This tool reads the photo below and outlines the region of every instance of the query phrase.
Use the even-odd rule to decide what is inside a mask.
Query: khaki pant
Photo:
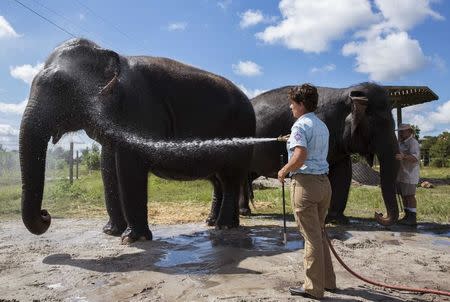
[[[296,174],[292,177],[291,186],[291,201],[295,219],[305,240],[304,259],[305,278],[304,287],[306,292],[318,298],[322,298],[324,294],[324,288],[332,289],[336,288],[336,280],[329,249],[327,242],[322,233],[325,223],[326,214],[330,204],[331,196],[331,187],[327,175]]]

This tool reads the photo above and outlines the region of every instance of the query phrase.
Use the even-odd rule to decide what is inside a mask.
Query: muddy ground
[[[120,245],[118,238],[105,235],[101,231],[104,220],[85,220],[53,219],[51,227],[44,235],[38,236],[30,234],[18,219],[0,223],[0,301],[248,301],[303,301],[308,299],[290,296],[287,287],[300,284],[303,279],[303,242],[292,221],[288,223],[288,245],[282,243],[281,220],[268,220],[265,216],[242,220],[243,227],[236,230],[217,231],[202,224],[168,225],[151,225],[154,238],[152,242],[139,242],[129,246]],[[350,226],[329,228],[329,233],[338,252],[351,268],[363,275],[390,284],[450,290],[450,225],[423,224],[415,231],[400,227],[382,229],[370,222],[353,220]],[[326,293],[326,301],[450,301],[448,297],[387,290],[366,284],[350,275],[338,262],[334,261],[338,281],[339,293]]]

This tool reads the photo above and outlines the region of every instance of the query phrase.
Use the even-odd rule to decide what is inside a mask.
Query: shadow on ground
[[[250,270],[237,267],[240,262],[248,257],[270,256],[293,251],[303,248],[303,241],[296,228],[287,228],[288,242],[286,246],[282,241],[283,236],[280,227],[268,226],[252,226],[229,230],[206,230],[189,232],[187,228],[183,233],[173,236],[166,236],[159,231],[160,240],[137,242],[131,245],[138,248],[141,252],[123,254],[116,257],[108,257],[92,259],[77,259],[68,254],[54,254],[46,257],[42,263],[54,265],[68,265],[98,272],[123,272],[144,270],[180,274],[209,274],[213,273],[224,274],[261,274],[256,270]]]

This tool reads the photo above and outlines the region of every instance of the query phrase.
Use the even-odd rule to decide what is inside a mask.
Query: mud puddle
[[[47,233],[41,236],[34,236],[25,229],[21,221],[0,222],[0,300],[39,301],[257,301],[300,301],[300,298],[290,296],[287,290],[289,286],[298,285],[303,279],[303,242],[293,222],[288,222],[287,234],[288,243],[283,245],[283,230],[279,222],[260,218],[243,219],[244,226],[236,230],[217,231],[202,224],[166,225],[150,226],[155,240],[148,242],[140,242],[127,246],[120,245],[118,238],[105,235],[100,231],[105,221],[55,219]],[[334,247],[348,265],[358,273],[376,280],[392,284],[450,290],[449,274],[450,270],[450,227],[432,224],[422,225],[415,231],[402,228],[381,229],[359,223],[348,226],[327,228]],[[449,301],[444,297],[439,297],[428,294],[422,295],[386,290],[363,283],[351,276],[334,260],[339,292],[326,294],[328,301]]]

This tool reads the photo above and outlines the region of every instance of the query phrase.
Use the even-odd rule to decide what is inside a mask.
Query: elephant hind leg
[[[252,183],[255,178],[257,178],[250,174],[244,179],[244,180],[242,185],[241,188],[239,196],[239,211],[240,215],[246,216],[250,216],[251,214],[251,210],[249,205],[251,200],[252,204],[253,202],[254,196],[253,192]]]
[[[330,166],[329,177],[330,182],[332,189],[332,195],[331,199],[330,206],[327,217],[326,222],[335,222],[341,224],[348,224],[349,220],[344,214],[348,198],[352,175],[352,168],[350,156],[349,156],[344,159]]]
[[[211,182],[213,186],[213,190],[211,206],[211,210],[206,222],[208,226],[214,226],[219,215],[220,209],[222,204],[223,194],[222,185],[219,179],[215,174],[214,176],[209,179]]]
[[[223,192],[223,196],[221,205],[219,213],[215,224],[217,229],[224,229],[235,228],[239,226],[239,195],[241,186],[243,179],[242,177],[238,177],[238,174],[233,176],[220,176],[220,181],[222,185]]]

